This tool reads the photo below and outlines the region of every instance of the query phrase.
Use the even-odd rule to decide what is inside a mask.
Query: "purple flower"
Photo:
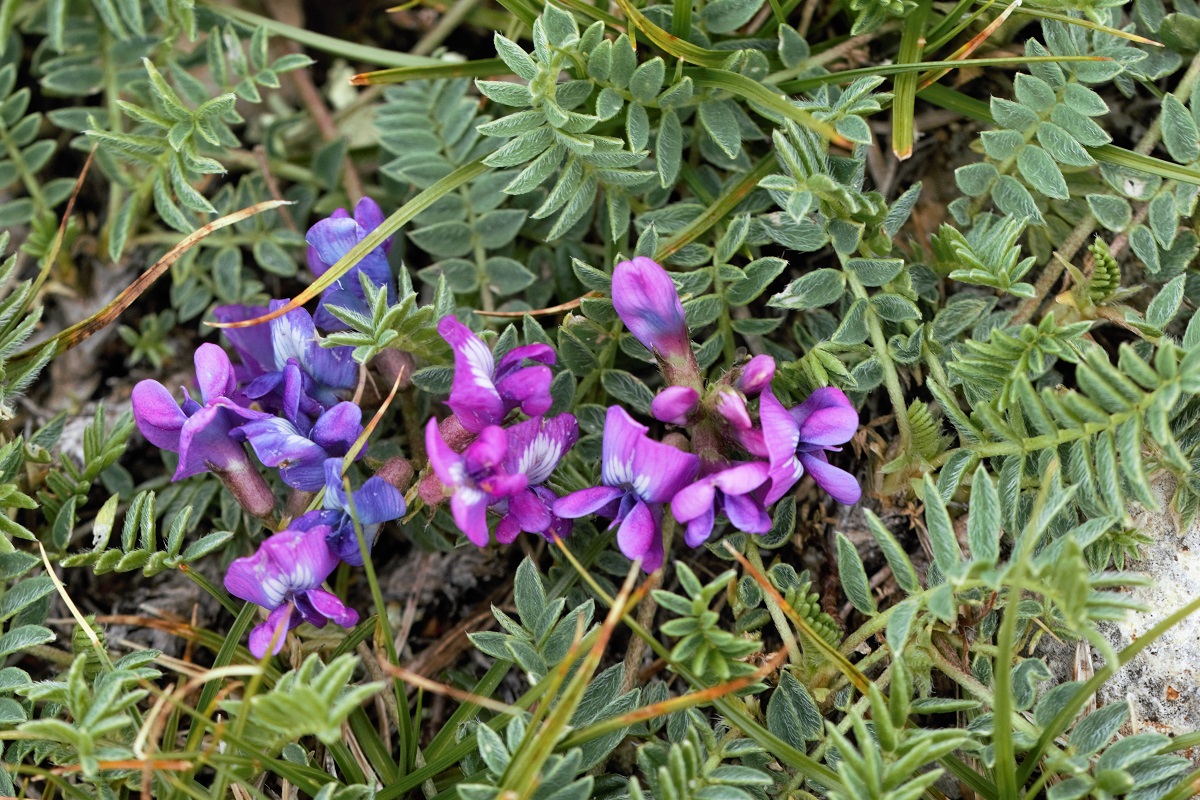
[[[486,427],[460,454],[451,449],[443,439],[436,420],[431,418],[426,429],[426,447],[430,462],[437,477],[451,493],[451,512],[461,531],[475,544],[482,547],[489,543],[489,534],[486,517],[487,507],[498,500],[510,497],[525,488],[529,478],[523,474],[511,475],[503,468],[508,450],[508,440],[504,430],[497,426]]]
[[[858,414],[842,391],[834,387],[817,389],[799,406],[786,410],[769,388],[761,392],[760,415],[764,444],[769,457],[772,486],[765,499],[768,506],[787,493],[807,470],[819,486],[840,503],[854,504],[861,498],[861,488],[851,474],[828,463],[826,451],[837,451],[852,438],[858,427]]]
[[[617,539],[620,549],[630,559],[641,559],[645,572],[652,572],[660,568],[664,557],[661,529],[662,507],[696,476],[699,466],[699,457],[649,439],[646,435],[648,428],[636,422],[619,406],[609,406],[606,418],[602,451],[602,486],[581,490],[559,499],[554,505],[554,513],[560,517],[578,518],[594,512],[613,520],[610,527],[618,526]]]
[[[324,461],[325,487],[323,509],[306,513],[293,523],[293,527],[306,530],[319,525],[326,526],[329,531],[326,538],[330,548],[342,561],[353,566],[363,566],[363,554],[360,549],[351,512],[351,503],[347,498],[342,479],[342,458],[331,458]],[[382,523],[400,518],[407,511],[403,493],[382,478],[374,476],[365,480],[360,488],[352,492],[353,509],[362,528],[368,547],[373,545]]]
[[[331,313],[326,306],[343,308],[362,314],[369,314],[360,275],[365,275],[374,286],[386,287],[388,304],[395,304],[396,290],[391,270],[387,258],[394,237],[388,237],[322,293],[314,319],[320,329],[332,331],[346,329],[346,324]],[[364,197],[357,203],[352,219],[345,209],[339,208],[328,218],[313,225],[307,233],[309,268],[318,278],[380,225],[384,219],[381,209],[372,199]]]
[[[763,354],[755,356],[741,368],[734,385],[746,395],[753,395],[770,386],[776,366],[774,358],[768,355]]]
[[[455,371],[448,404],[467,431],[478,433],[489,426],[501,423],[510,412],[518,407],[530,417],[544,414],[553,404],[549,393],[552,374],[547,365],[555,363],[555,352],[546,344],[534,344],[514,348],[504,355],[497,366],[490,350],[470,329],[452,316],[446,316],[439,322],[438,331],[455,351]],[[531,366],[521,366],[526,359],[537,363]]]
[[[202,404],[195,401],[185,389],[182,407],[160,382],[149,380],[140,381],[131,393],[135,420],[143,435],[156,447],[178,453],[180,457],[173,480],[180,480],[207,471],[213,471],[231,491],[246,510],[257,516],[268,516],[274,510],[275,498],[269,487],[248,458],[242,444],[230,435],[233,430],[247,422],[266,419],[267,415],[241,406],[230,398],[236,387],[234,371],[228,356],[216,344],[206,343],[199,346],[194,357]]]
[[[338,392],[354,388],[357,382],[358,364],[353,360],[351,347],[322,348],[313,319],[305,309],[297,308],[271,321],[268,326],[259,325],[243,328],[223,329],[244,364],[238,375],[240,381],[247,384],[243,392],[248,401],[258,401],[263,408],[274,413],[287,410],[289,404],[297,406],[304,415],[312,417],[338,402]],[[214,315],[221,323],[257,318],[268,311],[262,307],[228,305],[214,308]],[[287,304],[288,300],[272,300],[269,311],[273,311]]]
[[[721,386],[716,390],[715,405],[717,411],[735,430],[744,431],[752,428],[752,424],[743,395],[739,392],[727,386]]]
[[[651,406],[652,415],[657,419],[663,422],[679,425],[686,425],[689,415],[697,408],[699,401],[699,394],[694,388],[687,386],[670,386],[665,388],[653,398]]]
[[[284,626],[271,651],[273,655],[281,651],[286,633],[306,621],[319,628],[330,621],[347,628],[354,626],[359,618],[356,611],[348,608],[334,595],[320,587],[340,562],[325,542],[329,527],[318,525],[305,530],[289,529],[275,534],[263,541],[254,555],[237,559],[230,565],[224,581],[226,589],[236,597],[271,610],[267,620],[254,628],[249,637],[249,649],[256,658],[263,658],[279,626]]]
[[[548,539],[565,537],[571,532],[572,523],[554,515],[553,506],[558,497],[555,493],[543,485],[553,472],[562,457],[578,441],[578,426],[575,417],[567,413],[550,418],[537,417],[511,426],[507,429],[508,449],[504,464],[505,471],[511,475],[525,475],[527,486],[497,504],[503,516],[496,530],[497,542],[510,543],[522,532],[537,533]]]
[[[672,512],[677,520],[687,524],[685,542],[694,549],[704,543],[712,532],[716,513],[723,512],[735,528],[744,532],[760,534],[769,531],[772,523],[757,492],[769,479],[769,466],[762,462],[747,462],[736,464],[714,464],[712,471],[678,492],[671,503]]]
[[[237,435],[246,437],[262,462],[269,467],[278,467],[284,483],[299,490],[316,491],[325,486],[325,463],[327,459],[344,457],[362,432],[361,409],[352,402],[341,402],[322,413],[312,425],[308,426],[299,418],[266,417],[243,425],[237,431]]]
[[[611,292],[614,308],[627,328],[658,360],[669,383],[675,385],[700,385],[700,376],[691,348],[683,307],[674,284],[666,271],[654,261],[645,257],[638,257],[630,261],[621,262],[614,269]]]

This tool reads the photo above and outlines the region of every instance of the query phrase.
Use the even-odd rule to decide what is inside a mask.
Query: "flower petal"
[[[623,554],[632,560],[641,559],[643,570],[649,574],[662,567],[663,557],[663,546],[661,532],[661,518],[646,503],[638,501],[619,527],[617,534],[617,543]]]
[[[680,490],[671,501],[671,507],[672,513],[677,520],[683,522],[689,522],[698,518],[711,511],[715,497],[715,489],[711,480],[701,480]]]
[[[495,368],[495,374],[498,379],[512,372],[518,371],[521,367],[522,362],[528,360],[544,365],[553,365],[556,361],[556,354],[551,346],[541,343],[514,347],[502,356]]]
[[[204,403],[208,404],[217,397],[228,397],[235,391],[237,383],[232,365],[228,356],[217,344],[203,343],[197,349],[194,356],[197,383]]]
[[[353,402],[345,401],[335,405],[320,416],[314,425],[311,434],[311,439],[331,455],[346,455],[363,430],[361,408]]]
[[[365,526],[375,525],[401,518],[407,510],[403,493],[382,478],[374,476],[367,479],[358,490],[353,493],[354,506],[360,523]]]
[[[247,327],[222,329],[222,334],[228,339],[244,365],[248,368],[251,374],[243,378],[243,382],[256,376],[274,369],[274,350],[269,323],[263,323]],[[258,318],[268,312],[266,307],[231,304],[213,308],[213,314],[217,321],[222,323],[237,322]]]
[[[660,391],[654,398],[651,405],[651,413],[656,419],[670,424],[683,425],[687,423],[688,416],[697,406],[699,399],[699,394],[695,388],[684,386],[669,386]]]
[[[180,446],[180,433],[188,418],[170,392],[159,382],[151,380],[142,380],[134,388],[132,394],[132,404],[134,417],[139,429],[148,441],[156,447],[178,453]]]
[[[265,657],[273,639],[275,643],[270,651],[272,655],[278,654],[282,649],[288,632],[298,626],[302,620],[290,603],[275,609],[269,616],[267,620],[255,627],[250,634],[248,646],[251,653],[257,660]]]
[[[749,430],[753,425],[746,407],[745,401],[740,393],[728,387],[721,387],[717,392],[716,411],[734,428],[738,430]]]
[[[620,499],[625,493],[625,489],[618,487],[601,486],[580,490],[560,498],[554,502],[553,509],[554,516],[571,519],[580,518],[595,513],[600,513],[602,509]]]
[[[633,458],[634,488],[640,498],[649,503],[667,503],[685,486],[695,479],[699,469],[700,461],[696,455],[684,452],[672,446],[643,437],[637,444]]]
[[[455,370],[450,396],[447,403],[467,430],[477,432],[490,425],[501,422],[505,414],[504,404],[493,382],[494,364],[493,356],[485,344],[468,328],[452,316],[446,316],[438,323],[438,332],[453,348],[455,356]]]
[[[179,445],[180,458],[173,480],[180,480],[213,469],[226,472],[253,469],[242,445],[231,433],[234,427],[240,425],[242,421],[220,404],[200,409],[186,421],[180,432]]]
[[[862,491],[858,481],[849,473],[828,463],[823,453],[800,454],[800,460],[819,486],[838,502],[848,505],[856,504],[861,497]]]
[[[451,511],[457,525],[470,541],[482,548],[489,543],[489,534],[486,518],[487,498],[485,493],[472,487],[461,486],[456,488],[455,492],[451,499]]]
[[[751,495],[725,495],[722,504],[723,510],[733,527],[743,532],[759,534],[765,533],[771,529],[772,523],[762,504]]]
[[[687,545],[692,548],[697,548],[706,542],[710,536],[714,527],[715,513],[713,506],[708,506],[701,515],[689,521],[686,527],[684,538]]]
[[[798,427],[802,427],[810,415],[819,410],[833,408],[848,409],[853,412],[853,407],[849,400],[841,390],[835,387],[824,387],[813,391],[804,402],[789,411]],[[854,428],[857,428],[857,413],[855,412]],[[837,443],[841,443],[849,439],[849,434],[846,438]]]
[[[308,591],[305,596],[307,600],[315,610],[325,618],[344,628],[350,628],[358,623],[359,615],[356,610],[346,607],[338,597],[323,589],[317,588]]]
[[[537,365],[521,369],[496,381],[495,387],[504,405],[505,414],[517,407],[530,416],[538,416],[548,411],[553,403],[549,390],[553,377],[551,370],[546,366]]]
[[[649,429],[634,420],[623,408],[613,405],[607,409],[602,446],[602,479],[604,484],[610,486],[632,485],[634,480],[633,469],[633,461],[634,451]]]
[[[428,457],[436,475],[446,486],[454,486],[463,478],[463,458],[452,450],[445,442],[436,419],[431,419],[427,422],[425,441]]]
[[[801,442],[822,447],[829,447],[846,443],[852,438],[858,427],[859,417],[856,411],[851,407],[832,406],[818,409],[808,415],[799,429]]]
[[[803,473],[803,467],[796,458],[796,449],[799,444],[799,426],[768,387],[760,395],[760,418],[765,446],[768,452],[772,487],[764,501],[766,505],[770,505],[783,496],[799,479]]]
[[[753,395],[768,387],[773,379],[776,365],[773,356],[761,354],[754,357],[744,365],[736,381],[736,386],[747,395]]]
[[[575,445],[578,438],[578,426],[575,417],[569,413],[550,418],[537,417],[508,427],[506,431],[508,442],[508,450],[505,460],[505,469],[511,474],[523,474],[527,477],[529,486],[543,483],[550,477],[565,452]]]
[[[757,489],[769,479],[770,469],[768,464],[761,462],[748,462],[735,465],[709,476],[709,480],[726,495],[745,495]]]
[[[684,359],[691,357],[690,343],[682,304],[675,286],[668,273],[654,261],[644,256],[619,263],[614,270],[612,284],[612,300],[616,311],[629,331],[649,350],[656,353],[665,360]]]
[[[316,264],[310,256],[309,265],[314,274],[319,277],[332,265],[346,255],[361,239],[359,224],[353,219],[345,217],[331,217],[315,223],[307,232],[306,240],[311,249],[310,255],[315,254],[317,258]]]
[[[542,500],[531,490],[526,489],[513,494],[509,499],[509,508],[508,517],[516,520],[522,531],[534,533],[543,533],[549,526],[552,519],[550,510]]]

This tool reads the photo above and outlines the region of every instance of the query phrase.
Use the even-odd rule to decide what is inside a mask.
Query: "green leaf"
[[[720,34],[732,32],[749,22],[763,5],[763,0],[714,0],[705,6],[700,16],[705,26],[710,32]]]
[[[740,306],[748,304],[759,297],[766,289],[783,271],[787,267],[787,263],[784,259],[773,257],[765,257],[753,261],[744,268],[744,279],[733,284],[727,289],[725,295],[726,299],[731,306]]]
[[[950,576],[956,573],[962,561],[962,554],[948,513],[935,484],[929,476],[923,476],[925,508],[925,519],[935,563],[943,576]]]
[[[863,564],[854,546],[842,533],[837,532],[837,550],[839,578],[848,598],[857,610],[864,614],[874,615],[877,611]]]
[[[1022,176],[1034,188],[1048,197],[1064,200],[1069,198],[1069,194],[1065,180],[1060,170],[1048,153],[1040,147],[1029,145],[1021,149],[1017,156],[1017,166]]]
[[[602,374],[601,382],[606,392],[614,398],[628,404],[638,412],[649,415],[653,394],[640,379],[623,370],[607,370]]]
[[[997,563],[999,556],[1001,525],[1001,518],[998,493],[990,476],[984,466],[980,465],[975,472],[971,489],[967,531],[969,545],[973,561],[988,563]]]
[[[777,308],[796,309],[817,308],[834,302],[840,298],[845,290],[845,276],[840,270],[821,268],[794,280],[784,291],[777,294],[768,301],[768,306]]]
[[[780,674],[779,681],[768,702],[766,713],[766,722],[769,730],[797,749],[804,750],[808,742],[819,738],[823,729],[823,723],[819,708],[805,687],[790,671],[785,669]]]
[[[1172,94],[1167,94],[1162,100],[1161,119],[1163,142],[1172,158],[1181,163],[1190,163],[1200,157],[1200,132],[1194,119],[1182,102]]]
[[[864,286],[873,287],[883,286],[896,278],[904,268],[904,261],[900,259],[876,259],[856,258],[847,260],[845,268],[854,273]]]
[[[700,103],[698,112],[700,124],[721,150],[732,160],[741,153],[741,134],[735,113],[731,110],[729,101],[719,100],[711,100]]]
[[[1123,198],[1110,195],[1088,194],[1086,198],[1089,208],[1099,224],[1112,232],[1123,232],[1130,223],[1132,215],[1132,210],[1128,201]]]
[[[1051,122],[1043,122],[1037,129],[1037,140],[1057,162],[1069,166],[1084,167],[1093,166],[1096,162],[1083,146],[1065,130]]]
[[[1146,313],[1146,320],[1159,329],[1165,328],[1168,323],[1172,321],[1178,312],[1183,300],[1185,285],[1185,275],[1179,275],[1166,284],[1149,304]]]

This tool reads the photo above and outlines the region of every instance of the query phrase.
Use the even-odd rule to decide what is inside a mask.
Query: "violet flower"
[[[746,395],[754,395],[769,387],[773,378],[776,366],[774,358],[765,354],[760,354],[750,359],[738,372],[734,385]]]
[[[693,411],[698,407],[700,397],[698,392],[690,386],[667,386],[653,398],[651,406],[651,413],[657,419],[663,422],[678,425],[685,425]]]
[[[460,454],[452,450],[443,439],[436,419],[430,419],[426,429],[426,449],[436,476],[450,493],[451,512],[460,530],[477,546],[487,546],[489,539],[486,512],[488,506],[502,499],[510,497],[526,487],[529,478],[523,474],[511,475],[503,468],[508,450],[508,440],[504,430],[497,426],[486,427]]]
[[[404,495],[394,486],[378,476],[371,476],[347,498],[342,479],[342,458],[331,458],[324,461],[325,491],[322,510],[307,512],[293,523],[292,527],[304,530],[320,525],[328,528],[327,543],[338,558],[352,566],[362,566],[363,558],[354,525],[355,517],[362,528],[368,548],[373,545],[382,523],[400,518],[406,511]],[[351,515],[351,504],[355,515]]]
[[[332,621],[346,629],[358,623],[358,612],[348,608],[334,595],[320,587],[337,566],[338,559],[325,542],[330,528],[320,525],[305,530],[288,529],[273,535],[263,541],[254,555],[233,560],[223,582],[229,593],[271,611],[267,620],[254,628],[249,637],[249,649],[256,658],[262,659],[274,637],[273,655],[281,651],[286,633],[306,621],[319,628]],[[280,625],[285,627],[276,638]]]
[[[492,425],[500,424],[510,412],[518,407],[530,417],[544,414],[553,404],[549,393],[552,374],[547,365],[555,363],[555,352],[546,344],[537,344],[515,347],[504,355],[497,365],[489,348],[466,326],[452,316],[446,316],[439,322],[438,331],[455,351],[455,370],[450,396],[447,403],[466,430],[477,433]],[[525,360],[535,361],[535,365],[521,366]]]
[[[511,475],[525,475],[527,485],[499,503],[497,508],[503,515],[496,529],[496,540],[501,543],[512,543],[520,532],[536,533],[548,539],[565,537],[571,533],[572,523],[555,515],[552,508],[558,496],[544,485],[564,455],[578,441],[578,426],[574,415],[564,414],[549,418],[537,417],[511,426],[507,429],[508,449],[503,468]]]
[[[319,221],[309,229],[306,236],[308,265],[314,276],[320,277],[385,220],[382,211],[372,199],[364,197],[357,203],[352,219],[346,210],[341,208],[334,211],[329,218]],[[388,304],[393,305],[396,300],[396,288],[387,258],[394,238],[389,236],[322,293],[314,319],[317,326],[326,331],[346,330],[347,325],[328,310],[328,306],[338,307],[369,316],[360,275],[365,275],[374,286],[386,287]]]
[[[817,389],[801,404],[789,410],[785,409],[769,388],[763,391],[760,400],[760,415],[764,445],[769,457],[772,486],[764,500],[768,506],[783,496],[807,470],[819,486],[840,503],[855,504],[861,498],[861,489],[856,479],[849,473],[828,463],[826,451],[840,451],[839,445],[848,442],[857,430],[859,420],[857,412],[843,392],[835,387]]]
[[[248,401],[257,401],[265,409],[273,413],[284,411],[287,404],[298,404],[301,413],[312,418],[339,401],[338,393],[354,388],[357,382],[358,364],[353,360],[351,347],[322,348],[313,319],[305,309],[297,308],[273,320],[268,325],[223,329],[243,362],[237,378],[246,385],[243,393]],[[220,306],[213,310],[219,322],[241,321],[255,318],[286,305],[287,300],[272,300],[269,308],[237,305]]]
[[[669,384],[699,386],[700,376],[692,351],[682,304],[675,286],[668,273],[650,258],[638,257],[632,260],[619,263],[614,269],[611,289],[614,308],[627,328],[657,359]]]
[[[577,518],[596,513],[612,519],[611,528],[618,525],[617,542],[622,552],[630,559],[641,559],[645,572],[653,572],[662,566],[664,553],[661,530],[662,507],[696,476],[699,466],[699,457],[647,438],[648,428],[634,421],[625,410],[617,406],[610,406],[606,416],[602,453],[602,486],[577,491],[558,500],[554,505],[554,513],[560,517]]]
[[[180,480],[207,471],[216,474],[244,508],[255,516],[265,517],[271,514],[275,505],[275,498],[270,488],[249,459],[242,444],[230,435],[232,431],[245,423],[268,418],[266,414],[243,407],[230,398],[237,387],[233,367],[226,353],[217,344],[205,343],[197,348],[194,359],[202,403],[196,402],[184,388],[185,400],[181,406],[160,382],[145,379],[135,386],[132,395],[134,417],[141,432],[154,446],[180,454],[173,480]]]
[[[747,533],[761,534],[770,530],[772,523],[757,490],[768,481],[770,470],[768,464],[761,462],[746,462],[735,464],[713,464],[711,471],[677,493],[671,503],[672,512],[677,520],[687,524],[685,542],[694,549],[704,543],[711,534],[717,513],[724,513],[734,528]]]
[[[339,458],[346,455],[362,432],[361,410],[356,404],[346,401],[337,404],[321,414],[310,427],[300,418],[268,417],[252,421],[238,428],[235,434],[246,438],[262,462],[269,467],[279,467],[281,479],[289,486],[304,491],[315,491],[325,486],[325,460],[332,458]],[[357,456],[361,457],[365,452],[365,448]]]

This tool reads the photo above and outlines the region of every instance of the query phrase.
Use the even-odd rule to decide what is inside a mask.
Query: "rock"
[[[1200,731],[1200,614],[1192,614],[1151,645],[1103,686],[1099,696],[1101,704],[1129,699],[1133,713],[1131,722],[1136,732],[1156,731],[1170,735]],[[1175,487],[1174,478],[1156,476],[1152,489],[1160,507],[1158,511],[1139,510],[1132,514],[1134,527],[1154,540],[1144,550],[1143,557],[1133,568],[1149,576],[1150,584],[1128,590],[1131,598],[1150,610],[1130,615],[1107,631],[1110,639],[1118,650],[1141,636],[1166,617],[1200,595],[1200,521],[1182,532],[1168,506]]]

